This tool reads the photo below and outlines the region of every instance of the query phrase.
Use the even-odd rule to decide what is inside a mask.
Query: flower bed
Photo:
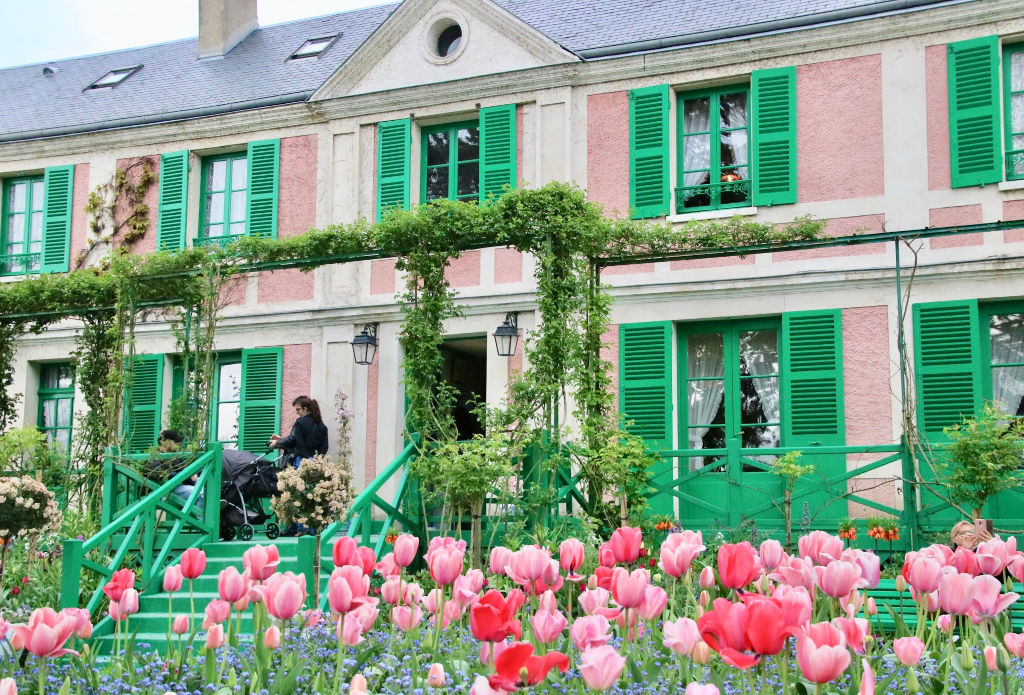
[[[433,538],[425,557],[430,577],[415,578],[407,569],[417,558],[417,539],[403,534],[395,539],[395,550],[379,560],[346,537],[334,546],[335,569],[328,583],[329,615],[306,610],[306,578],[279,571],[276,547],[248,550],[241,571],[230,567],[219,574],[219,597],[206,606],[203,625],[191,625],[188,616],[168,614],[168,646],[155,650],[132,640],[131,616],[139,609],[132,571],[120,571],[104,588],[120,633],[112,656],[100,660],[90,644],[92,621],[80,611],[37,610],[27,623],[10,627],[0,620],[0,693],[362,693],[469,692],[481,695],[514,691],[719,694],[724,693],[1018,693],[1024,691],[1024,635],[1013,631],[1007,610],[1019,597],[1007,587],[1024,572],[1024,556],[1012,541],[990,540],[971,550],[935,545],[909,554],[896,585],[915,614],[912,629],[897,615],[889,615],[895,634],[881,632],[879,612],[889,612],[866,595],[879,581],[879,559],[870,552],[845,549],[840,538],[816,531],[800,539],[797,554],[789,556],[777,542],[725,544],[714,558],[705,558],[701,534],[685,531],[668,534],[652,571],[639,530],[624,527],[590,554],[573,538],[554,551],[534,546],[492,550],[487,571],[464,568],[465,543],[449,538]],[[164,576],[164,589],[176,594],[205,569],[205,556],[193,549]]]

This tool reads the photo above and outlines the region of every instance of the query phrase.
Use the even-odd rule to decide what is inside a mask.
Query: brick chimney
[[[199,21],[198,58],[223,57],[258,25],[257,14],[257,0],[199,0]]]

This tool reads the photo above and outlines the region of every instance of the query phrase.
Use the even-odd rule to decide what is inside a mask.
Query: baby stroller
[[[224,450],[222,454],[222,470],[220,534],[223,539],[230,540],[237,536],[239,540],[247,541],[253,537],[255,527],[260,526],[269,539],[276,539],[280,534],[280,526],[274,521],[267,521],[272,517],[264,508],[263,499],[278,495],[277,476],[281,469],[261,456],[238,450]]]

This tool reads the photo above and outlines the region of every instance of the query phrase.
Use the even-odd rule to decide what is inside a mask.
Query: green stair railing
[[[155,483],[141,476],[135,469],[120,462],[124,460],[146,460],[146,455],[123,457],[119,460],[109,457],[105,460],[103,528],[88,540],[68,539],[63,540],[61,608],[78,606],[83,569],[99,576],[99,584],[84,606],[94,615],[101,606],[103,585],[131,554],[141,568],[141,593],[149,590],[172,562],[172,552],[218,540],[219,528],[222,451],[217,444],[163,483]],[[177,486],[186,483],[193,484],[194,488],[187,499],[171,494]],[[201,493],[204,500],[202,513],[196,506]]]

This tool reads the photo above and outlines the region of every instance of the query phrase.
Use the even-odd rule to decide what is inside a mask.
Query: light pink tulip
[[[440,610],[442,610],[440,603],[442,599],[442,593],[439,588],[435,588],[421,598],[420,602],[425,610],[430,613],[436,613]]]
[[[427,683],[428,686],[434,688],[443,687],[445,684],[445,673],[443,665],[439,663],[435,663],[430,666],[428,674]]]
[[[78,608],[66,608],[60,611],[59,615],[63,617],[69,617],[75,620],[75,625],[73,633],[78,639],[88,639],[92,636],[93,628],[89,611]],[[0,641],[2,641],[8,630],[9,626],[0,619]]]
[[[477,676],[469,692],[469,695],[507,695],[507,691],[504,690],[491,688],[488,678],[484,676]]]
[[[1001,593],[1002,583],[993,576],[982,574],[972,580],[972,597],[970,607],[970,614],[973,619],[983,620],[995,617],[1016,601],[1019,595],[1013,592]]]
[[[214,624],[208,629],[205,642],[205,649],[217,649],[224,646],[226,640],[223,625],[219,624]]]
[[[189,617],[185,615],[179,615],[174,618],[172,625],[172,632],[177,635],[183,635],[189,633]]]
[[[866,582],[865,588],[873,589],[878,586],[880,579],[880,558],[872,552],[855,549],[844,552],[844,556],[848,554],[850,559],[860,567],[862,579]]]
[[[274,574],[280,561],[279,552],[276,545],[263,546],[256,545],[243,552],[243,568],[248,571],[252,580],[260,582],[264,581]]]
[[[949,614],[941,614],[936,620],[936,627],[941,631],[945,633],[950,633],[953,626],[952,616]]]
[[[919,555],[911,563],[908,581],[912,588],[919,593],[931,593],[937,589],[941,575],[942,565],[931,557]]]
[[[696,682],[691,682],[686,686],[685,695],[720,695],[719,689],[713,684],[700,684]]]
[[[62,616],[47,606],[33,611],[27,624],[20,624],[11,626],[21,649],[26,649],[37,657],[57,657],[69,652],[63,646],[75,630],[76,619],[67,615]]]
[[[423,610],[418,606],[409,607],[404,606],[397,606],[392,609],[391,616],[392,620],[403,632],[407,632],[417,627],[422,620]]]
[[[400,534],[395,541],[393,557],[396,564],[401,567],[408,567],[415,559],[419,544],[419,538],[409,534]]]
[[[814,565],[825,565],[834,560],[838,560],[843,551],[843,540],[824,531],[816,530],[798,539],[798,550],[801,558],[809,558]]]
[[[1024,634],[1009,632],[1004,634],[1004,643],[1011,654],[1018,658],[1024,658]]]
[[[666,541],[661,547],[659,567],[670,576],[679,578],[688,572],[695,557],[703,550],[705,546],[686,543],[680,543],[670,544]],[[671,534],[670,538],[680,534]]]
[[[183,582],[183,576],[179,565],[171,565],[164,572],[162,585],[165,592],[169,593],[173,593],[180,590]]]
[[[503,546],[495,546],[491,551],[489,557],[489,570],[491,574],[502,576],[506,574],[508,565],[512,562],[513,551]]]
[[[567,626],[567,620],[563,614],[558,611],[538,610],[531,619],[531,623],[533,627],[534,635],[539,642],[546,644],[553,642],[558,638]]]
[[[838,678],[849,665],[851,656],[846,648],[845,637],[839,629],[827,623],[817,623],[809,627],[806,633],[798,639],[796,649],[798,665],[806,678],[815,683],[829,682]]]
[[[547,550],[530,545],[521,548],[511,555],[506,571],[509,577],[518,583],[523,584],[529,583],[543,578],[545,574],[550,572],[549,568],[552,558]]]
[[[681,656],[691,656],[695,646],[702,641],[698,627],[695,621],[689,618],[680,618],[673,622],[666,622],[663,627],[664,635],[663,645]]]
[[[638,613],[641,619],[648,621],[656,620],[660,616],[667,606],[668,596],[666,591],[660,587],[649,585],[646,588],[643,602],[638,608]]]
[[[439,586],[450,586],[462,572],[464,553],[456,549],[450,549],[441,547],[430,553],[428,564],[431,577]]]
[[[938,593],[939,606],[944,612],[957,615],[966,615],[970,607],[973,596],[973,585],[974,577],[967,573],[945,572],[940,578]]]
[[[0,679],[0,695],[17,695],[17,687],[14,678],[6,678]]]
[[[582,566],[585,554],[585,548],[580,540],[573,538],[568,538],[559,545],[559,559],[561,569],[567,573],[572,574]]]
[[[999,670],[998,663],[997,647],[990,645],[985,647],[983,651],[987,669],[990,671],[995,671]]]
[[[380,595],[382,600],[387,603],[394,605],[400,603],[402,599],[402,590],[403,582],[399,576],[391,576],[386,578],[380,588]]]
[[[650,582],[650,576],[646,569],[637,569],[630,572],[618,566],[614,571],[612,579],[612,593],[617,603],[624,608],[636,608],[642,604],[644,600],[646,589]]]
[[[816,575],[811,561],[792,556],[767,576],[774,581],[792,586],[803,586],[813,597],[816,586]]]
[[[248,570],[240,574],[234,566],[230,566],[222,570],[218,575],[218,591],[221,599],[230,604],[238,600],[247,594],[251,584],[248,572]]]
[[[862,675],[860,687],[858,691],[858,695],[875,695],[875,678],[874,673],[867,659],[862,659]]]
[[[264,586],[264,601],[269,614],[281,620],[289,620],[296,615],[304,603],[306,596],[306,584],[304,575],[295,575],[289,571],[284,573],[276,573],[269,578]]]
[[[800,627],[806,624],[811,618],[813,610],[811,595],[803,586],[793,586],[781,584],[774,589],[772,596],[783,610],[783,617],[785,624],[789,627]]]
[[[893,643],[893,650],[898,660],[903,664],[907,666],[914,666],[919,662],[925,646],[922,640],[915,636],[897,638]]]
[[[587,615],[594,615],[599,609],[606,608],[611,597],[611,591],[601,588],[589,589],[581,593],[579,597],[579,605]]]
[[[401,568],[395,563],[393,553],[387,553],[382,557],[380,561],[375,564],[375,568],[383,577],[399,576],[401,572]]]
[[[352,676],[350,684],[349,695],[368,695],[368,684],[364,674],[358,673]]]
[[[272,651],[280,647],[282,640],[282,634],[279,627],[275,626],[271,626],[264,632],[263,643],[266,648]]]
[[[580,662],[580,672],[586,684],[591,690],[602,691],[609,689],[618,680],[627,660],[608,644],[588,649],[583,652]]]
[[[981,571],[978,560],[973,550],[960,547],[952,555],[950,563],[959,573],[964,573],[972,576],[977,576]]]
[[[479,659],[482,665],[490,666],[497,657],[511,645],[507,642],[489,642],[485,641],[481,643]]]
[[[129,588],[124,590],[121,597],[118,602],[119,607],[119,611],[122,616],[128,616],[136,614],[139,610],[139,593],[133,588]]]
[[[332,611],[339,613],[345,613],[361,603],[368,595],[370,583],[369,577],[364,574],[361,567],[356,565],[345,565],[334,570],[328,582],[328,598]]]
[[[843,632],[848,647],[860,656],[866,652],[865,641],[869,634],[869,625],[867,620],[862,618],[848,618],[841,617],[833,619],[832,624],[840,628]]]
[[[840,560],[830,561],[825,567],[818,566],[814,568],[819,588],[826,594],[835,598],[849,595],[852,590],[866,586],[867,582],[861,577],[861,568],[857,563]]]
[[[204,612],[205,617],[202,626],[204,630],[208,630],[212,625],[222,623],[229,619],[231,609],[231,605],[225,601],[220,599],[213,599],[207,605]]]
[[[453,586],[453,594],[452,598],[463,608],[470,606],[479,600],[479,592],[482,587],[483,578],[478,570],[468,570],[467,574],[457,577]]]
[[[1008,561],[1006,569],[1018,582],[1024,582],[1024,553],[1019,551]]]
[[[609,620],[601,615],[579,617],[570,628],[572,640],[578,650],[583,651],[589,648],[604,645],[611,639]]]
[[[707,589],[713,588],[716,584],[716,580],[712,566],[705,566],[702,570],[699,577],[699,584],[702,588]]]
[[[362,628],[356,616],[350,614],[339,617],[337,625],[337,638],[340,643],[350,647],[355,646],[363,641],[362,634]]]
[[[760,544],[759,551],[759,555],[763,569],[769,571],[773,570],[781,564],[785,555],[784,550],[780,542],[774,539],[767,539]]]
[[[426,556],[429,562],[429,557],[437,550],[441,549],[450,550],[456,550],[464,554],[467,547],[466,541],[461,539],[457,540],[452,537],[444,537],[438,536],[430,539]]]

